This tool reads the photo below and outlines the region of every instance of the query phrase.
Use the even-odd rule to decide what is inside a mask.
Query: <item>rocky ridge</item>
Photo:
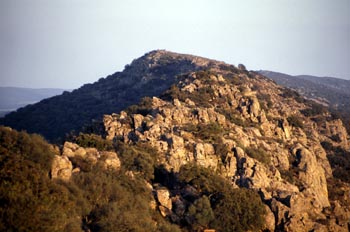
[[[303,111],[310,108],[310,103],[295,96],[289,96],[290,92],[257,73],[246,71],[244,67],[238,69],[232,66],[220,64],[206,72],[195,72],[178,77],[176,84],[160,96],[147,99],[147,108],[137,108],[132,111],[123,111],[118,114],[105,115],[103,121],[107,139],[130,144],[141,141],[149,144],[159,152],[158,163],[163,164],[167,171],[176,173],[184,164],[193,163],[209,168],[232,181],[232,185],[238,188],[251,188],[258,192],[268,208],[267,226],[270,231],[326,231],[331,230],[348,231],[349,208],[344,206],[337,214],[334,206],[340,202],[329,202],[327,178],[332,178],[332,170],[325,150],[321,144],[325,141],[348,150],[349,146],[349,138],[340,120],[332,118],[331,114],[325,112],[312,118],[304,115]],[[160,200],[159,208],[162,214],[174,218],[184,216],[172,210],[169,200]],[[169,189],[169,194],[162,194],[162,199],[169,195],[173,205],[181,204],[181,195]],[[335,136],[340,137],[335,141],[331,138]],[[337,220],[330,220],[331,214]],[[325,124],[319,122],[326,119]]]
[[[86,84],[81,87],[70,92],[65,91],[63,94],[51,98],[45,99],[33,105],[29,105],[7,115],[3,118],[0,118],[0,124],[11,127],[18,130],[25,130],[31,133],[37,133],[52,141],[63,140],[66,134],[68,134],[72,131],[81,131],[83,127],[89,126],[93,120],[101,120],[104,114],[110,114],[114,112],[118,112],[131,105],[139,102],[142,97],[149,96],[157,96],[163,92],[175,83],[175,77],[181,74],[205,69],[209,67],[219,66],[224,63],[195,56],[174,53],[162,50],[158,50],[150,52],[126,65],[124,70],[100,79],[94,83]]]

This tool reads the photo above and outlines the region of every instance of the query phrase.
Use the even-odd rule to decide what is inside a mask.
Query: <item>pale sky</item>
[[[86,83],[90,83],[117,71],[122,71],[125,65],[149,51],[157,49],[165,49],[170,51],[197,55],[224,61],[231,64],[244,63],[249,70],[258,70],[262,69],[282,72],[294,75],[305,74],[336,77],[350,79],[350,0],[176,0],[10,0],[0,0],[0,86],[76,88]]]

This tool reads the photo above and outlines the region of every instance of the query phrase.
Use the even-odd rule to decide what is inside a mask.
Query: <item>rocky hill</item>
[[[46,99],[38,103],[20,109],[5,116],[5,118],[0,119],[0,124],[8,126],[20,130],[25,130],[31,133],[38,133],[51,140],[62,138],[73,130],[80,131],[83,126],[91,124],[93,119],[97,120],[102,119],[103,114],[117,112],[133,104],[136,104],[142,97],[149,96],[157,96],[170,87],[175,81],[175,76],[184,73],[208,68],[215,63],[215,65],[220,65],[220,62],[194,56],[178,54],[164,51],[153,51],[135,60],[129,65],[126,66],[123,72],[117,72],[92,84],[87,84],[71,92],[65,92],[61,95]]]
[[[43,144],[44,149],[51,152],[49,158],[36,158],[29,155],[30,140],[24,144],[27,149],[16,149],[19,145],[23,146],[26,136],[6,128],[0,129],[1,150],[20,155],[2,156],[4,171],[0,172],[1,178],[6,178],[8,184],[0,188],[6,207],[2,207],[2,215],[10,215],[0,225],[0,229],[10,225],[13,230],[18,229],[12,224],[16,217],[25,218],[22,214],[27,209],[22,198],[14,198],[15,193],[28,192],[38,210],[33,213],[36,222],[33,226],[43,224],[51,230],[98,231],[201,231],[208,229],[219,231],[348,231],[350,215],[350,140],[342,121],[313,101],[306,100],[296,93],[255,72],[248,72],[242,64],[238,67],[205,59],[160,51],[150,53],[141,59],[134,61],[131,66],[136,67],[135,62],[154,59],[158,65],[164,57],[179,57],[198,69],[166,80],[159,94],[143,98],[139,103],[110,114],[106,112],[100,122],[89,127],[89,134],[74,136],[60,148]],[[11,164],[18,170],[24,165],[25,176],[11,174]],[[45,167],[40,175],[33,171],[35,162]],[[58,210],[46,209],[40,200],[44,200]],[[18,187],[19,183],[28,183],[27,192]],[[58,224],[46,219],[60,215]],[[41,179],[49,189],[42,192]],[[40,154],[41,149],[32,149]],[[63,198],[56,198],[59,192]],[[165,67],[173,67],[169,62]],[[21,213],[13,213],[22,208]]]

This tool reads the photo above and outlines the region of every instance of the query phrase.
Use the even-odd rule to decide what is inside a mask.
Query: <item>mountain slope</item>
[[[160,155],[156,161],[170,173],[181,173],[184,166],[194,164],[207,168],[229,179],[236,188],[246,188],[253,189],[259,193],[264,203],[268,206],[266,224],[272,226],[267,230],[286,231],[311,231],[317,229],[347,231],[347,221],[350,217],[347,211],[348,198],[334,191],[336,180],[348,186],[348,176],[349,161],[339,165],[339,154],[349,157],[349,137],[341,121],[334,118],[326,109],[319,107],[312,101],[307,101],[294,92],[277,85],[265,77],[253,72],[235,69],[228,71],[224,69],[213,69],[209,72],[198,72],[179,77],[178,83],[158,98],[154,97],[141,105],[131,113],[123,112],[119,114],[105,115],[104,124],[108,140],[126,143],[146,143],[156,149]],[[169,183],[161,183],[167,187],[174,199],[182,199],[186,197]],[[170,217],[187,217],[174,211],[162,211],[161,205],[159,210]],[[344,211],[340,213],[324,211],[331,207],[335,208],[344,207]],[[332,176],[332,170],[338,167],[343,171],[341,175]],[[332,215],[340,220],[338,224],[326,219]],[[332,151],[342,151],[337,155]]]
[[[203,69],[179,75],[168,82],[169,87],[155,96],[143,98],[139,104],[105,115],[90,128],[90,134],[80,134],[65,142],[61,150],[53,146],[53,156],[30,156],[31,152],[40,153],[46,149],[47,145],[34,149],[30,138],[23,133],[0,127],[1,164],[5,166],[0,174],[10,182],[0,188],[6,206],[2,210],[10,215],[10,221],[5,216],[0,223],[0,229],[10,224],[15,231],[18,225],[12,218],[18,215],[25,219],[28,212],[32,212],[36,227],[57,228],[78,231],[202,231],[209,228],[219,231],[348,231],[350,215],[350,167],[349,136],[341,121],[321,106],[255,72],[248,72],[242,64],[238,68],[224,63],[161,51],[146,54],[162,67],[165,57],[176,57],[171,62],[177,64],[187,58],[195,61],[196,69]],[[151,64],[144,69],[136,69],[146,63],[141,58],[131,64],[136,74],[122,80],[139,79],[139,75],[153,69]],[[37,200],[33,209],[25,204],[27,195],[31,199],[45,199],[59,211],[48,210]],[[47,167],[51,164],[50,175],[46,169],[35,173],[37,159]],[[60,221],[48,220],[47,215],[65,215]],[[22,199],[21,190],[21,185],[27,194]],[[153,74],[142,79],[160,78]],[[55,195],[62,192],[62,199]],[[24,173],[12,171],[23,169]],[[166,62],[166,67],[175,67]]]
[[[68,133],[73,130],[80,131],[83,126],[90,124],[93,119],[101,119],[103,114],[117,112],[130,105],[135,104],[144,96],[157,96],[173,84],[177,75],[188,72],[207,68],[213,65],[220,65],[221,63],[207,59],[189,55],[185,55],[162,51],[153,51],[138,59],[134,60],[131,64],[126,66],[124,72],[118,72],[105,78],[103,78],[92,84],[87,84],[69,93],[66,92],[61,95],[44,100],[36,104],[25,107],[9,114],[4,118],[0,120],[0,124],[12,127],[19,130],[25,130],[32,133],[39,133],[51,140],[64,137]]]
[[[62,89],[47,88],[37,89],[28,88],[8,87],[0,87],[0,117],[4,116],[7,113],[15,110],[21,107],[23,107],[29,104],[33,104],[38,102],[43,99],[57,95],[62,94],[64,90]]]
[[[269,71],[259,71],[259,73],[268,77],[277,82],[278,84],[294,89],[307,98],[315,100],[323,104],[328,105],[332,109],[342,112],[346,115],[350,115],[350,80],[345,80],[336,78],[328,77],[318,77],[306,75],[293,76],[281,73]]]

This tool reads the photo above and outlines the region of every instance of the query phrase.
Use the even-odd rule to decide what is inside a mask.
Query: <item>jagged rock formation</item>
[[[51,176],[53,179],[57,178],[68,181],[71,177],[73,172],[74,173],[80,172],[80,169],[85,167],[87,162],[90,165],[96,165],[98,162],[104,169],[112,169],[117,170],[120,168],[121,164],[120,160],[115,152],[103,151],[99,151],[95,148],[84,148],[74,143],[69,142],[65,142],[62,153],[59,155],[55,155],[52,165],[51,170]],[[84,166],[80,165],[85,162]]]
[[[316,117],[326,120],[326,126],[303,114],[303,110],[310,108],[309,102],[285,96],[286,90],[260,75],[230,66],[223,65],[212,69],[208,72],[197,72],[178,77],[176,84],[161,96],[148,99],[148,110],[143,109],[142,114],[135,113],[129,114],[125,111],[115,114],[104,116],[104,125],[108,140],[118,140],[128,143],[139,141],[147,142],[161,153],[158,161],[169,171],[177,172],[182,165],[193,162],[211,169],[232,180],[234,186],[254,189],[259,192],[275,218],[274,223],[270,215],[269,226],[270,230],[285,231],[307,231],[312,230],[325,231],[336,226],[340,230],[347,231],[347,226],[340,227],[327,219],[328,214],[323,211],[330,207],[326,178],[332,177],[332,171],[321,143],[330,140],[336,145],[348,150],[348,136],[340,120],[333,120],[330,114],[324,113]],[[171,207],[160,202],[162,215],[171,215]],[[177,196],[173,196],[173,204],[180,204]],[[339,135],[337,141],[332,140],[333,135]]]

